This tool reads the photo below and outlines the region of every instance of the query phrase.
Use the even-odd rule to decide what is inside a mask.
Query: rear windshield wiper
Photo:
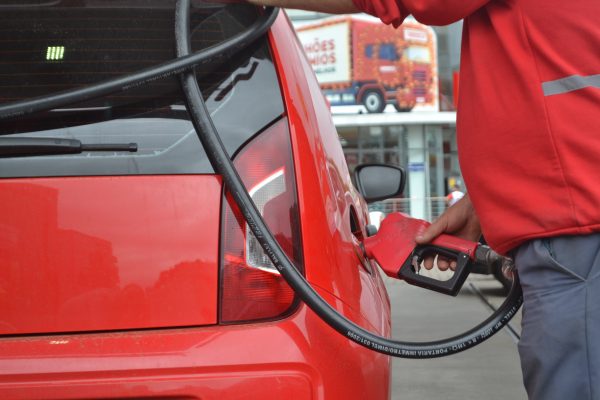
[[[19,157],[49,155],[76,154],[91,151],[106,151],[129,152],[135,152],[139,149],[137,143],[98,144],[82,144],[80,140],[75,139],[53,138],[24,138],[4,137],[0,139],[0,157]]]

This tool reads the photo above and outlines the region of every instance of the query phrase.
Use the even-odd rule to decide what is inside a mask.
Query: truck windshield
[[[382,43],[379,48],[379,58],[384,60],[393,61],[397,61],[399,58],[395,45],[390,43]]]
[[[174,18],[175,1],[159,0],[82,1],[78,0],[63,0],[48,2],[31,2],[0,5],[0,30],[3,38],[8,38],[0,48],[0,102],[5,103],[88,85],[155,65],[175,57]],[[84,143],[137,143],[137,152],[94,151],[60,155],[19,158],[0,158],[0,177],[201,173],[214,173],[195,133],[184,105],[177,78],[170,77],[120,93],[25,117],[0,122],[0,140],[7,136],[75,139]],[[283,106],[277,78],[266,39],[241,53],[224,65],[204,65],[196,69],[198,80],[215,123],[228,150],[232,154],[247,140],[282,114]],[[206,48],[234,35],[252,23],[257,17],[256,8],[242,5],[218,5],[196,1],[191,14],[192,50],[196,51]],[[256,93],[260,93],[261,102],[254,101]]]
[[[423,63],[431,63],[431,54],[429,48],[425,46],[409,46],[405,51],[406,57],[411,61]]]

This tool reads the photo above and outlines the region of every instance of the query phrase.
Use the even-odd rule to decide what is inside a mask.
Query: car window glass
[[[64,0],[41,6],[1,6],[0,16],[2,37],[13,38],[0,48],[0,99],[2,103],[46,95],[103,81],[174,59],[174,2],[130,0],[110,1],[86,1]],[[204,173],[213,172],[189,119],[176,77],[171,77],[104,97],[25,117],[0,122],[0,134],[13,136],[74,138],[86,143],[138,143],[138,153],[95,152],[70,155],[0,159],[0,176],[39,176]],[[265,38],[224,64],[206,64],[196,68],[197,79],[227,150],[232,154],[251,137],[283,113],[283,106],[277,77]],[[257,16],[256,8],[242,5],[212,5],[197,1],[190,16],[192,51],[206,48],[238,33],[253,22]],[[261,102],[255,101],[260,92]]]

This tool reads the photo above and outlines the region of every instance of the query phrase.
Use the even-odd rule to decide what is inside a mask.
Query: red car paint
[[[349,223],[354,214],[359,220],[357,225],[363,227],[367,225],[368,218],[365,205],[352,185],[342,150],[330,115],[326,110],[326,105],[311,69],[291,33],[291,28],[274,29],[285,22],[278,21],[272,32],[272,37],[275,41],[275,57],[278,65],[284,73],[280,74],[290,123],[299,190],[302,220],[309,223],[302,223],[304,254],[319,254],[319,257],[305,257],[306,278],[310,283],[331,293],[355,310],[375,308],[386,310],[389,306],[389,299],[376,269],[372,275],[366,273],[356,255]],[[389,311],[383,312],[368,312],[366,316],[377,329],[385,334],[389,334]],[[359,294],[365,290],[373,291],[373,296],[366,296],[367,302],[363,303]],[[289,41],[297,46],[278,45],[282,33],[287,33],[287,37],[281,42]],[[307,113],[315,117],[306,119]],[[352,207],[356,210],[355,214],[351,213]],[[367,236],[363,230],[359,235]],[[374,282],[365,286],[361,283]]]
[[[310,399],[389,398],[390,358],[360,347],[332,330],[302,303],[292,315],[276,321],[216,326],[219,210],[215,207],[221,195],[220,178],[211,175],[177,176],[157,176],[8,179],[0,180],[1,218],[5,234],[9,236],[11,227],[24,233],[20,241],[0,243],[3,265],[0,277],[0,306],[11,325],[1,327],[6,335],[0,339],[0,398],[70,399],[93,398],[138,398],[157,397],[173,399],[283,398]],[[348,318],[381,335],[390,336],[390,304],[378,269],[363,265],[355,247],[366,235],[367,214],[365,204],[353,187],[333,123],[318,85],[286,18],[282,14],[270,31],[270,43],[280,80],[292,139],[300,215],[305,275],[318,293]],[[103,271],[70,272],[86,258],[90,269],[102,258]],[[27,274],[26,265],[37,264],[36,271],[47,271],[46,276],[17,276]],[[60,299],[80,294],[82,301],[70,305]],[[361,229],[351,232],[351,219]],[[79,279],[65,279],[69,275],[81,273]],[[157,196],[161,190],[169,196]],[[26,282],[22,288],[14,282]]]
[[[3,333],[14,334],[204,325],[217,323],[216,308],[219,216],[215,213],[197,213],[197,204],[204,202],[219,204],[221,180],[214,176],[142,176],[135,177],[49,178],[4,180],[0,182],[0,199],[3,229],[17,233],[14,242],[1,242],[3,267],[0,271],[0,280],[4,289],[0,306]]]

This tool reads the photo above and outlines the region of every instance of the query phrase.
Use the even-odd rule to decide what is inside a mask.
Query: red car
[[[386,399],[390,393],[390,358],[352,343],[324,323],[296,297],[263,252],[211,166],[191,123],[175,75],[124,91],[41,112],[0,121],[0,396],[4,399],[283,399]],[[352,184],[337,134],[319,86],[285,15],[281,12],[268,35],[223,64],[207,63],[196,67],[197,79],[219,133],[251,195],[282,247],[318,293],[346,317],[382,336],[390,335],[390,304],[378,268],[360,256],[360,241],[366,237],[367,205]],[[174,2],[162,0],[39,0],[0,5],[2,44],[0,52],[0,102],[7,103],[94,84],[174,59]],[[251,25],[261,11],[246,5],[221,5],[193,2],[190,21],[193,52],[215,44]]]

